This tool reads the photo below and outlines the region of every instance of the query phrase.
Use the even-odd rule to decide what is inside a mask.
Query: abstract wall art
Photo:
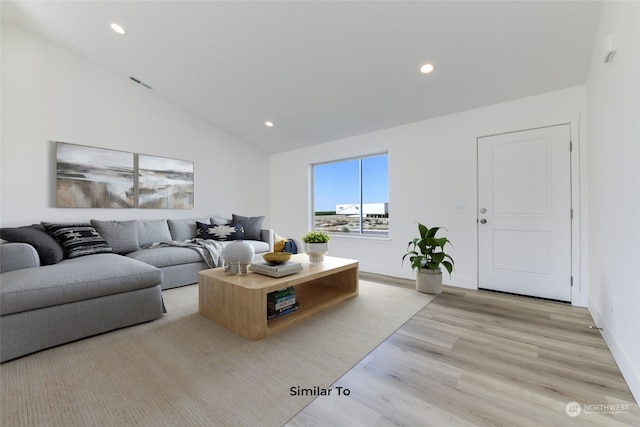
[[[190,161],[173,159],[59,142],[56,142],[56,207],[67,208],[134,208],[157,209],[194,209],[194,164]]]
[[[193,162],[140,154],[137,154],[138,174],[138,208],[171,209],[193,209],[194,201],[194,167]]]
[[[133,208],[135,204],[134,179],[134,153],[56,142],[57,169],[56,182],[56,206],[63,208]]]

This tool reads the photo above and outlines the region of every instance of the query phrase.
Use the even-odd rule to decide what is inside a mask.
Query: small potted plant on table
[[[328,241],[330,240],[330,236],[326,232],[320,231],[311,231],[301,238],[304,243],[304,250],[309,256],[310,262],[323,262],[324,256],[328,251]]]
[[[416,272],[416,290],[420,292],[432,294],[438,294],[442,292],[442,272],[440,266],[444,266],[450,275],[453,270],[454,262],[452,258],[444,252],[444,245],[452,243],[445,237],[436,238],[436,234],[441,227],[434,227],[430,229],[422,224],[418,223],[418,228],[420,233],[420,237],[414,238],[408,243],[407,250],[402,259],[404,261],[408,256],[412,267]]]

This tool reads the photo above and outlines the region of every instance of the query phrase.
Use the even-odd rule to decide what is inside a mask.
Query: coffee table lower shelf
[[[287,327],[342,302],[357,295],[357,290],[347,290],[334,287],[330,285],[323,285],[311,286],[308,283],[307,286],[301,285],[295,286],[296,301],[300,303],[299,309],[295,312],[282,316],[267,320],[268,334]]]
[[[317,313],[330,308],[348,299],[358,295],[358,261],[325,256],[324,263],[309,263],[306,255],[295,255],[292,260],[303,263],[303,272],[280,278],[273,278],[255,273],[240,276],[226,275],[222,269],[203,270],[199,276],[199,311],[201,315],[248,339],[255,340],[261,339],[304,320]],[[267,320],[267,293],[286,288],[290,286],[294,286],[296,298],[300,305],[298,310],[289,314]]]

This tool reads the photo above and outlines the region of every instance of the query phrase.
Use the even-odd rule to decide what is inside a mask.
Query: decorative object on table
[[[432,294],[438,294],[442,292],[442,272],[440,268],[441,264],[451,275],[454,265],[453,258],[444,252],[444,245],[452,243],[445,237],[436,238],[436,234],[442,227],[432,227],[431,229],[418,222],[418,227],[420,236],[411,240],[408,244],[407,251],[402,258],[403,262],[408,255],[412,267],[416,272],[416,290],[420,292]]]
[[[263,254],[263,259],[269,263],[273,265],[281,264],[288,261],[291,257],[291,253],[282,251],[284,252],[270,252]]]
[[[223,257],[225,265],[225,271],[230,274],[247,274],[247,267],[252,261],[256,251],[252,245],[244,241],[237,240],[229,243],[223,251]]]
[[[310,262],[323,262],[324,256],[328,251],[328,243],[331,237],[326,232],[320,231],[311,231],[301,238],[305,245],[304,251],[309,256]]]
[[[263,262],[259,261],[251,263],[250,270],[256,273],[273,277],[281,277],[301,272],[303,269],[302,264],[298,262],[288,261],[284,263],[276,265],[273,265],[265,261]]]

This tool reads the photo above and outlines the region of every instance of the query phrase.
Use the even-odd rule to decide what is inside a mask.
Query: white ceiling
[[[2,18],[45,37],[124,79],[134,77],[153,87],[152,94],[269,153],[275,153],[537,94],[584,84],[602,2],[590,1],[496,1],[254,1],[2,1]],[[129,31],[125,37],[114,34],[108,25],[115,20]],[[431,75],[419,74],[419,66],[430,61],[437,67]],[[273,129],[264,126],[266,119],[275,122]]]

